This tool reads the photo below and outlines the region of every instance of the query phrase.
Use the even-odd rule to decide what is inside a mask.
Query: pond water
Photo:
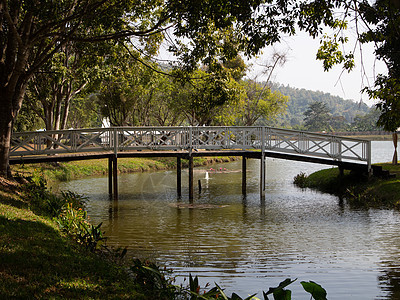
[[[199,209],[176,208],[176,202],[186,203],[188,198],[187,181],[188,173],[183,173],[182,201],[176,198],[176,172],[170,171],[127,174],[119,176],[119,202],[109,201],[107,178],[87,178],[63,183],[60,188],[74,191],[88,196],[87,210],[94,225],[102,221],[109,245],[128,247],[130,254],[145,258],[150,258],[173,269],[179,283],[191,273],[199,276],[201,285],[216,282],[225,289],[229,295],[234,291],[243,297],[256,292],[261,299],[263,291],[289,277],[299,279],[290,286],[294,299],[309,299],[309,294],[303,291],[299,281],[312,280],[322,285],[328,292],[328,299],[400,299],[400,213],[396,211],[376,209],[353,209],[336,197],[306,189],[302,190],[292,184],[294,176],[301,172],[308,174],[328,166],[267,158],[266,201],[260,201],[258,181],[259,175],[259,160],[248,160],[248,194],[244,199],[241,193],[241,161],[211,166],[215,169],[226,168],[226,171],[209,172],[206,180],[207,167],[195,169],[195,183],[200,179],[202,183],[202,194],[196,192],[195,203],[211,204],[218,207]],[[392,142],[373,142],[373,162],[391,161],[393,150]]]

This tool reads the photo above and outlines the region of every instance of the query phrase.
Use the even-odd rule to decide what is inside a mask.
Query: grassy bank
[[[100,159],[98,160],[74,161],[70,162],[53,164],[51,163],[36,164],[16,165],[12,166],[13,173],[17,175],[30,176],[39,174],[45,178],[50,184],[55,181],[65,181],[90,176],[100,176],[108,174],[108,159]],[[159,158],[155,159],[147,158],[120,158],[118,161],[118,173],[127,173],[176,169],[176,158]],[[195,167],[208,165],[214,163],[228,162],[237,159],[237,157],[224,157],[213,157],[212,158],[204,157],[194,158],[194,165]],[[182,160],[183,167],[186,167],[188,163],[187,160]]]
[[[400,165],[393,165],[389,163],[378,164],[382,166],[384,170],[389,170],[392,174],[396,174],[396,178],[383,179],[374,177],[370,178],[364,177],[346,170],[344,175],[340,176],[339,170],[335,168],[321,170],[311,174],[308,176],[304,174],[299,174],[295,179],[295,184],[301,187],[310,188],[344,197],[352,204],[357,205],[364,205],[370,207],[377,207],[400,208]]]
[[[81,298],[147,299],[140,287],[132,278],[124,268],[105,259],[100,259],[98,254],[91,252],[71,238],[68,234],[61,230],[56,220],[43,212],[43,204],[39,208],[34,199],[44,190],[40,189],[36,190],[31,184],[6,180],[1,178],[0,183],[0,299],[11,299],[54,298],[58,299],[67,298],[76,299]]]
[[[361,139],[365,140],[376,141],[392,141],[392,135],[350,135],[352,136],[347,136],[349,137]]]

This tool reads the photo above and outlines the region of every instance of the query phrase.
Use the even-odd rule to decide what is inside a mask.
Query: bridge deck
[[[177,157],[178,191],[180,196],[180,182],[181,159],[185,158],[189,160],[189,199],[193,200],[193,157],[204,156],[241,156],[245,158],[255,158],[260,159],[260,194],[263,198],[265,194],[265,157],[271,157],[340,166],[338,168],[365,171],[371,174],[371,145],[370,141],[330,135],[260,126],[248,127],[200,127],[121,127],[29,132],[13,133],[10,154],[10,164],[27,163],[52,162],[108,158],[109,164],[109,191],[114,190],[114,198],[117,199],[117,158],[126,157]],[[243,159],[243,191],[245,191],[245,181],[246,159]]]
[[[112,152],[116,155],[125,155],[122,153],[141,150],[146,151],[154,151],[162,156],[167,155],[157,151],[185,151],[189,153],[206,150],[217,151],[239,150],[246,151],[258,150],[264,153],[278,153],[277,155],[289,154],[287,157],[295,157],[302,161],[301,157],[317,158],[315,160],[306,158],[306,161],[316,161],[320,158],[333,161],[333,165],[337,161],[349,161],[367,164],[370,168],[371,160],[371,146],[370,141],[309,132],[281,129],[269,127],[253,127],[120,127],[49,131],[13,133],[10,154],[10,158],[52,155],[71,155],[75,153],[83,156],[93,152]]]
[[[10,165],[19,164],[43,163],[50,162],[59,162],[74,161],[98,159],[106,159],[114,157],[114,152],[93,152],[91,153],[77,153],[73,154],[45,155],[10,157]],[[344,161],[340,161],[315,157],[310,157],[302,155],[272,152],[273,151],[265,151],[265,157],[277,158],[280,159],[300,161],[328,165],[332,165],[349,170],[355,170],[364,172],[368,172],[368,167],[366,164]],[[183,159],[189,159],[189,153],[186,151],[124,151],[117,154],[118,158],[136,158],[173,157],[179,157]],[[220,150],[216,151],[194,151],[191,155],[195,157],[235,156],[239,156],[248,158],[261,159],[261,151],[231,150]]]

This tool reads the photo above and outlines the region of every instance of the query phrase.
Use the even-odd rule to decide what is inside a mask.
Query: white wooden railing
[[[342,161],[346,160],[367,163],[369,168],[371,164],[371,145],[370,141],[309,132],[282,129],[259,126],[251,127],[119,127],[50,131],[23,132],[13,133],[10,157],[68,153],[107,151],[116,152],[134,150],[185,150],[189,151],[205,149],[221,150],[226,149],[239,149],[244,150],[255,149],[308,156]]]

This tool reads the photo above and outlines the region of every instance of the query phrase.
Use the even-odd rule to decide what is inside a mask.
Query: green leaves
[[[263,292],[264,298],[264,299],[269,300],[268,295],[272,294],[274,298],[274,300],[291,300],[291,291],[285,289],[286,287],[296,281],[297,279],[292,280],[289,278],[287,278],[278,285],[278,287],[273,288],[269,288],[268,292]]]
[[[327,293],[325,289],[323,288],[318,284],[312,281],[307,282],[303,281],[299,283],[301,283],[305,291],[306,291],[311,294],[314,299],[317,300],[327,300]]]
[[[263,293],[265,300],[269,300],[268,295],[272,294],[275,300],[291,300],[291,291],[284,288],[296,281],[297,279],[292,280],[289,278],[287,278],[278,285],[278,287],[270,288],[268,292]],[[303,281],[301,283],[305,291],[311,294],[311,299],[318,300],[327,300],[327,294],[326,290],[316,283],[312,281],[307,282]]]
[[[321,41],[321,45],[317,53],[316,58],[323,61],[324,70],[329,71],[334,66],[343,63],[344,70],[351,71],[355,65],[354,61],[354,57],[353,53],[344,54],[340,48],[341,45],[347,42],[347,37],[339,37],[335,34],[332,38],[325,34]]]

